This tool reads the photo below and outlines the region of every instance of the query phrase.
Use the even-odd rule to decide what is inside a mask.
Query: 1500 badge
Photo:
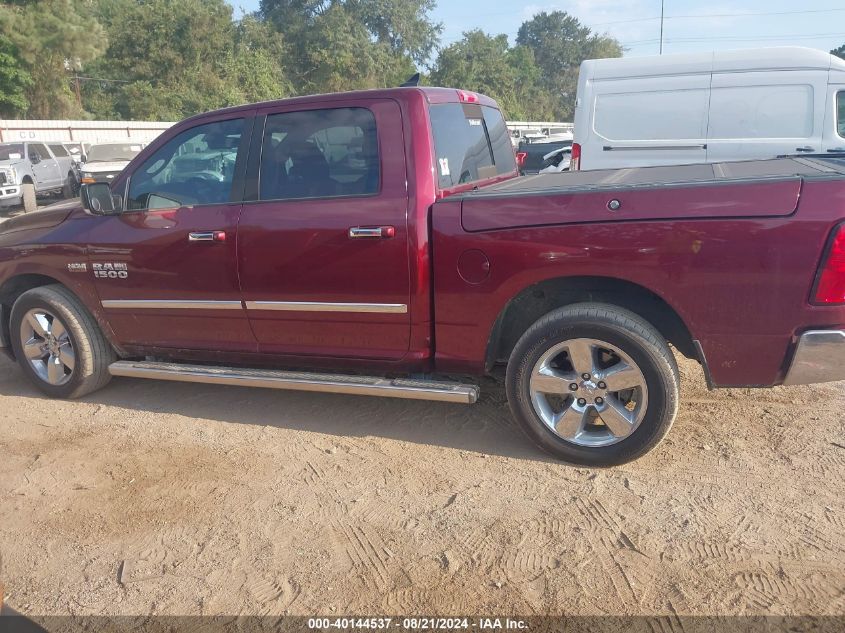
[[[128,266],[124,263],[95,263],[92,265],[95,278],[106,279],[126,279],[128,276]]]

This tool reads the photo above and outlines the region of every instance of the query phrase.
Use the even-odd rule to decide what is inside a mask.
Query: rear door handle
[[[188,234],[188,242],[226,242],[226,231],[203,231],[201,232],[192,232]]]
[[[797,147],[796,150],[798,152],[813,152],[816,150],[812,147],[808,146],[803,146],[805,147]]]
[[[839,147],[837,148],[832,148],[827,150],[827,152],[832,153],[845,153],[845,147]]]
[[[391,238],[395,236],[395,227],[391,226],[382,226],[378,227],[351,227],[348,232],[349,238]]]

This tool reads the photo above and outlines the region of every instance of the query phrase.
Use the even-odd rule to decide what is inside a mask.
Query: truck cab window
[[[378,193],[380,181],[380,162],[375,118],[370,110],[363,108],[339,108],[274,114],[267,117],[262,145],[260,172],[260,200],[306,199],[370,195]]]
[[[502,114],[493,108],[472,104],[447,103],[430,106],[430,115],[436,154],[435,167],[440,188],[444,188],[494,177],[516,171],[515,157]]]
[[[234,119],[197,126],[179,134],[149,157],[132,175],[130,181],[127,209],[132,210],[211,204],[222,204],[230,202],[235,169],[244,123],[244,119]]]

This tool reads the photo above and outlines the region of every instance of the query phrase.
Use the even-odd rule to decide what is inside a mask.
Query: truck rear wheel
[[[36,193],[34,184],[30,183],[24,183],[21,185],[22,203],[25,213],[34,212],[37,208]]]
[[[654,327],[634,313],[608,304],[583,303],[560,308],[541,318],[528,329],[515,346],[507,367],[507,393],[512,412],[528,436],[543,449],[566,462],[591,466],[613,466],[636,459],[657,445],[670,429],[677,412],[679,393],[679,376],[674,356],[663,338]]]
[[[31,289],[22,294],[15,303],[11,311],[10,336],[15,355],[25,374],[42,391],[53,398],[78,398],[103,387],[112,378],[107,368],[115,359],[115,354],[92,316],[75,296],[60,284]]]

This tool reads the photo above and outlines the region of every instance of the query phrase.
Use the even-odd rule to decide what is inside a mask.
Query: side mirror
[[[30,154],[30,160],[33,165],[37,164],[41,162],[41,158],[39,154],[37,152],[31,151]]]
[[[83,163],[87,162],[87,157],[83,152],[80,157],[80,162]]]
[[[119,196],[113,195],[111,191],[110,186],[106,183],[92,183],[82,185],[80,192],[80,197],[84,208],[96,214],[103,215],[115,215],[120,214],[123,210],[123,199]]]

